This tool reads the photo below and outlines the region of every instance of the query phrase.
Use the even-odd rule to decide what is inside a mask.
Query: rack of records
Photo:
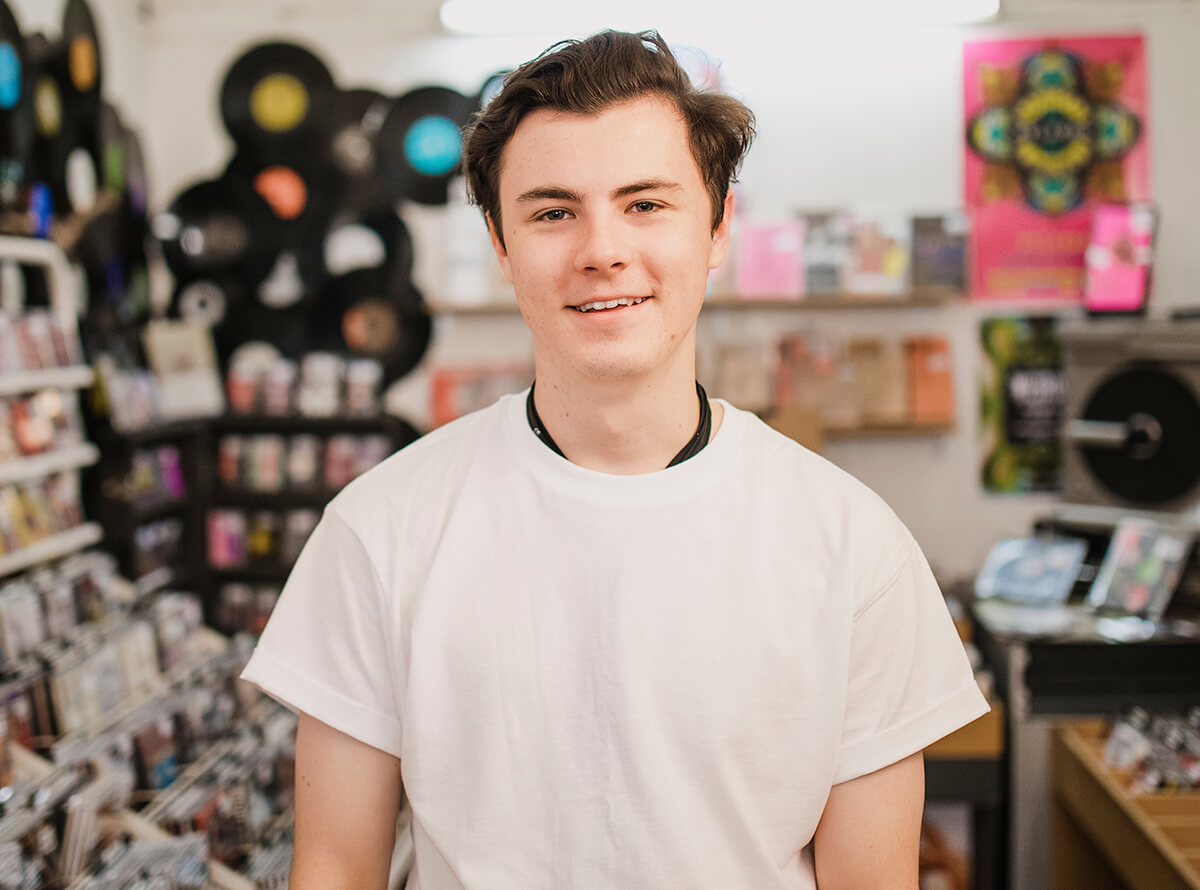
[[[37,265],[50,286],[50,305],[43,308],[10,310],[12,314],[0,313],[0,579],[56,558],[63,557],[97,543],[102,537],[100,526],[84,520],[80,488],[80,469],[96,462],[99,450],[86,441],[79,409],[78,390],[91,384],[92,372],[84,363],[70,295],[62,292],[70,279],[64,255],[50,244],[27,246],[24,239],[0,237],[0,259]]]

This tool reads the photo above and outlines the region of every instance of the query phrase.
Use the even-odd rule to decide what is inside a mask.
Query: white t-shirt
[[[412,807],[416,864],[408,887],[423,890],[814,888],[810,841],[832,786],[896,762],[987,711],[930,569],[910,534],[878,496],[833,465],[729,404],[713,442],[692,459],[654,474],[618,477],[581,468],[548,450],[528,428],[522,393],[436,430],[352,483],[330,504],[302,553],[244,675],[277,699],[402,760],[402,776]]]

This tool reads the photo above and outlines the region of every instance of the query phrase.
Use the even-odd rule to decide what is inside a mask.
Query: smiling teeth
[[[597,301],[591,302],[574,307],[578,311],[583,312],[587,312],[614,308],[618,306],[623,306],[636,305],[644,301],[647,298],[621,298],[604,301]]]

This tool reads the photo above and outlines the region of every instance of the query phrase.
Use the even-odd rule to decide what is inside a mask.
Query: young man
[[[987,710],[926,563],[897,517],[865,487],[745,412],[705,396],[695,379],[695,328],[708,272],[725,257],[732,207],[729,185],[752,136],[752,116],[731,98],[696,93],[658,35],[607,33],[557,46],[517,71],[472,127],[464,167],[535,342],[536,386],[427,435],[351,485],[330,505],[299,560],[245,676],[302,713],[298,738],[294,890],[384,887],[401,779],[412,803],[416,861],[409,887],[431,890],[790,888],[915,890],[923,790],[922,748]]]

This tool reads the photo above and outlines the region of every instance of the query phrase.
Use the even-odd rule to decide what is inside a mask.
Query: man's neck
[[[534,393],[534,403],[542,422],[567,459],[584,468],[617,475],[632,475],[652,472],[663,469],[695,433],[700,414],[693,368],[689,373],[673,375],[672,379],[650,384],[643,380],[569,382],[561,377],[539,370]],[[720,405],[714,405],[712,423],[714,434],[721,420]]]

